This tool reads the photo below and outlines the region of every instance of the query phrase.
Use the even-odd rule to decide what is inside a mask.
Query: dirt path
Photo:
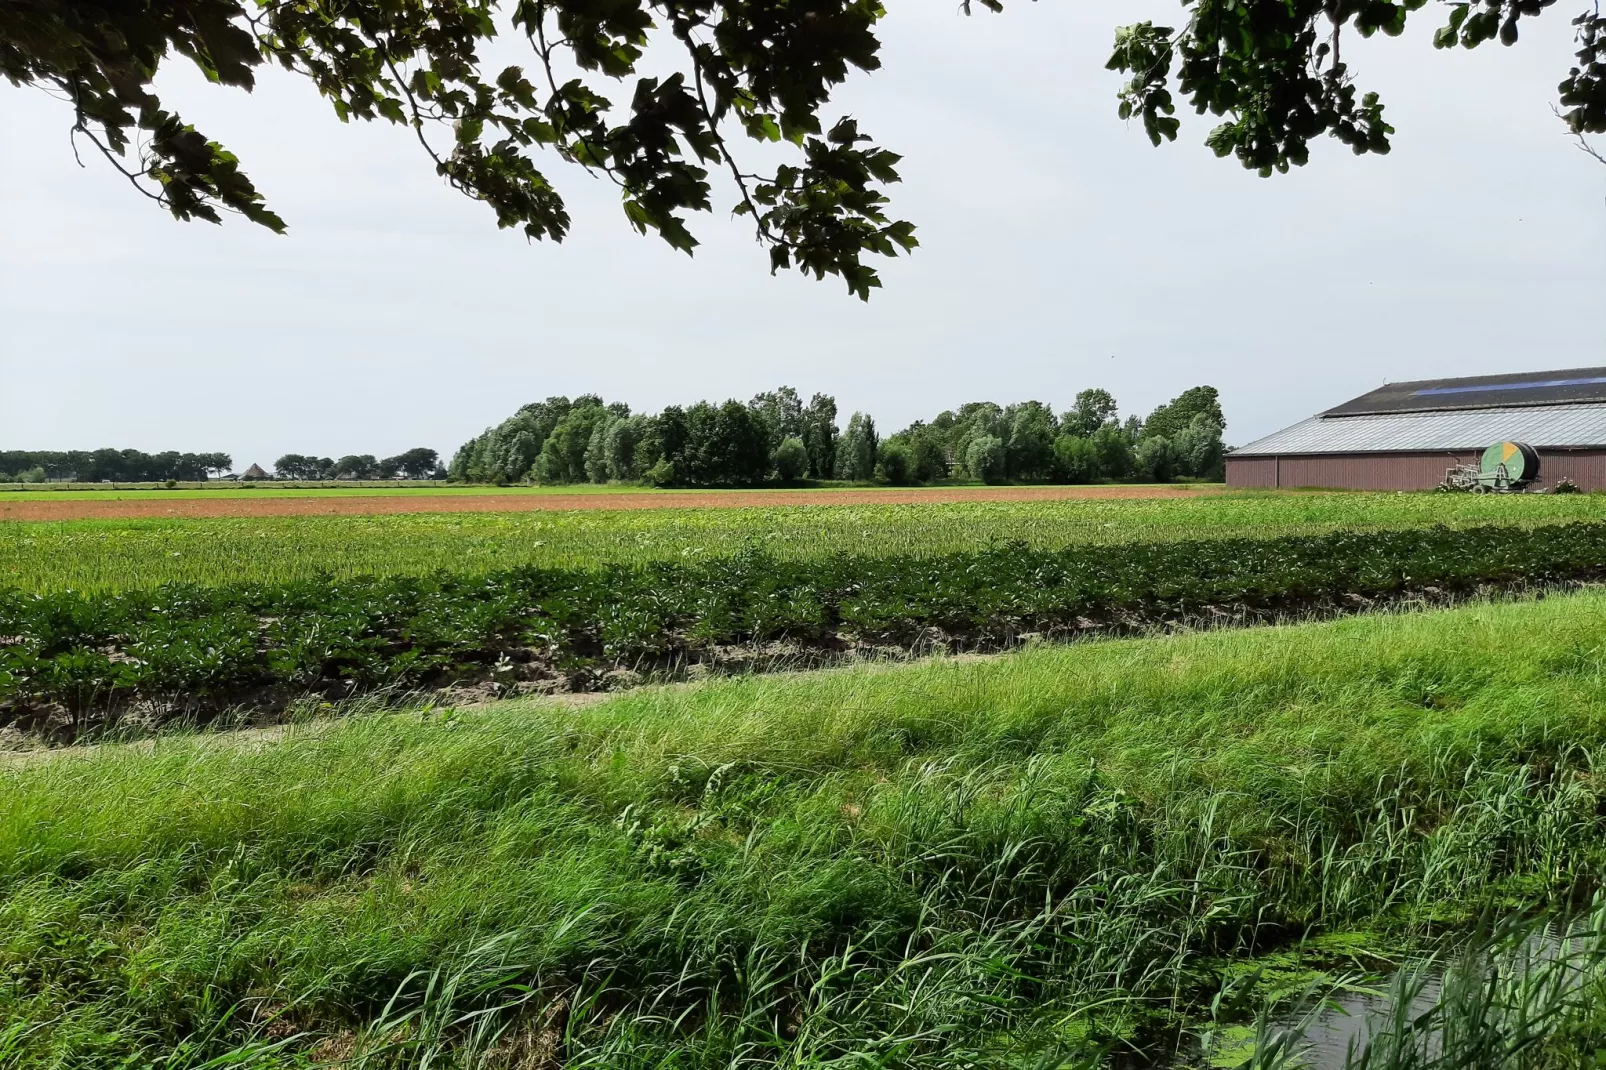
[[[22,501],[0,502],[0,521],[55,521],[95,519],[247,517],[421,513],[728,508],[817,505],[847,505],[1112,499],[1186,498],[1213,493],[1215,489],[1157,486],[1055,486],[1051,487],[969,487],[922,489],[723,491],[667,493],[639,492],[572,494],[401,495],[385,497],[318,496],[250,499],[245,492],[232,492],[229,498],[197,499]]]

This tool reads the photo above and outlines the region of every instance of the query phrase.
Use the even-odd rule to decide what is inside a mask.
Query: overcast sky
[[[99,162],[73,163],[65,107],[37,91],[0,88],[0,448],[228,450],[240,467],[291,452],[387,454],[424,444],[444,453],[530,399],[594,392],[643,410],[791,384],[873,413],[884,433],[967,400],[1039,398],[1063,409],[1081,388],[1103,386],[1139,415],[1196,382],[1220,388],[1233,442],[1242,443],[1388,380],[1606,364],[1599,309],[1606,289],[1606,169],[1572,148],[1549,108],[1570,60],[1569,9],[1528,22],[1518,47],[1435,53],[1426,41],[1440,13],[1424,9],[1407,40],[1345,45],[1363,85],[1380,90],[1397,133],[1391,156],[1355,158],[1337,141],[1317,142],[1307,169],[1263,180],[1202,147],[1211,120],[1187,116],[1179,142],[1157,150],[1114,115],[1119,76],[1103,69],[1116,23],[1178,16],[1174,5],[1013,2],[1003,16],[960,17],[953,1],[897,0],[884,26],[884,71],[852,80],[836,107],[906,158],[893,209],[918,224],[922,249],[883,268],[885,288],[864,306],[836,281],[771,276],[747,225],[722,213],[693,220],[703,245],[692,260],[628,229],[612,187],[549,159],[575,222],[566,244],[530,244],[437,180],[405,129],[340,124],[309,85],[270,71],[254,96],[169,76],[170,102],[236,153],[291,230],[281,238],[232,218],[225,226],[174,223]]]

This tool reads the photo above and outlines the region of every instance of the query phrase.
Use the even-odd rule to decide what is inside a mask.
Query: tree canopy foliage
[[[613,180],[630,224],[690,253],[696,244],[687,213],[713,210],[710,170],[723,170],[737,191],[736,211],[750,221],[773,266],[841,276],[861,298],[880,283],[866,256],[893,256],[916,246],[913,224],[888,217],[884,188],[898,180],[899,155],[869,139],[853,118],[831,112],[832,95],[853,70],[878,70],[880,0],[818,0],[793,5],[745,0],[200,0],[175,5],[151,0],[11,0],[0,6],[0,76],[58,94],[70,112],[72,130],[178,218],[217,221],[229,210],[279,232],[286,228],[230,152],[168,107],[154,86],[163,61],[182,56],[216,84],[250,90],[263,64],[275,64],[309,79],[343,119],[384,120],[411,128],[440,177],[531,238],[563,239],[571,225],[563,198],[535,161],[541,150]],[[1265,175],[1307,162],[1312,139],[1331,134],[1359,153],[1388,151],[1392,132],[1376,92],[1361,92],[1341,50],[1345,33],[1398,35],[1424,0],[1183,0],[1189,16],[1181,30],[1146,22],[1118,29],[1110,68],[1130,75],[1119,94],[1119,115],[1139,119],[1155,144],[1178,136],[1177,99],[1223,119],[1205,138],[1213,150]],[[1606,132],[1606,20],[1593,5],[1577,17],[1577,62],[1558,87],[1561,115],[1578,135]],[[1454,1],[1434,43],[1442,48],[1516,43],[1521,21],[1540,14],[1554,0]],[[527,64],[494,66],[483,56],[494,40],[511,36],[527,45]],[[787,162],[758,170],[742,140],[790,148]],[[975,6],[1000,12],[1003,0],[975,0]],[[644,59],[668,76],[644,75]]]
[[[1113,395],[1102,389],[1083,390],[1063,414],[1038,400],[1002,405],[988,401],[970,402],[883,438],[872,415],[855,411],[840,431],[835,398],[815,393],[806,405],[793,387],[784,386],[741,401],[668,407],[656,415],[632,413],[625,404],[604,402],[600,396],[556,397],[530,404],[460,447],[450,464],[450,478],[472,482],[513,483],[641,482],[663,486],[746,486],[811,478],[904,485],[956,478],[989,482],[1087,483],[1102,480],[1168,481],[1177,478],[1219,479],[1222,473],[1224,421],[1215,387],[1195,386],[1154,410],[1146,420],[1133,418],[1121,424]]]
[[[1047,403],[1033,400],[1006,405],[973,401],[890,435],[881,449],[907,455],[907,477],[899,480],[894,473],[906,464],[902,458],[880,471],[885,481],[915,483],[951,476],[991,483],[1018,482],[1090,483],[1101,480],[1169,481],[1178,478],[1221,479],[1223,472],[1225,422],[1214,386],[1196,386],[1156,408],[1147,419],[1132,418],[1120,423],[1116,400],[1108,391],[1094,387],[1077,393],[1073,406],[1058,415]]]
[[[290,453],[279,457],[274,465],[277,478],[312,481],[338,479],[361,480],[384,480],[400,478],[421,480],[446,478],[446,472],[440,465],[437,451],[426,447],[417,447],[401,454],[381,459],[371,455],[347,455],[337,459]]]
[[[211,475],[226,472],[234,465],[228,453],[184,453],[170,451],[152,454],[137,450],[105,448],[91,451],[0,451],[0,474],[19,477],[26,482],[50,480],[90,482],[159,482],[169,480],[204,481]]]

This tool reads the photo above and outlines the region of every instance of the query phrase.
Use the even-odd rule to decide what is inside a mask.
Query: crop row
[[[459,573],[486,573],[528,566],[568,568],[727,556],[754,545],[787,560],[876,555],[889,557],[945,555],[981,549],[999,541],[1022,538],[1041,551],[1081,545],[1160,542],[1178,539],[1310,535],[1336,531],[1606,520],[1606,499],[1590,496],[1456,496],[1401,494],[1244,494],[1180,500],[1099,500],[833,505],[830,492],[821,492],[815,506],[295,517],[120,520],[0,524],[0,583],[33,591],[116,591],[175,582],[217,585],[370,575],[425,575],[441,569]]]
[[[1455,591],[1492,583],[1549,582],[1606,572],[1606,524],[1581,523],[1528,529],[1509,526],[1257,539],[1203,540],[1048,551],[1017,545],[929,558],[850,557],[786,562],[757,551],[698,563],[574,569],[525,568],[478,576],[376,577],[225,587],[171,586],[117,595],[0,593],[0,722],[65,712],[111,711],[136,700],[198,710],[261,697],[264,688],[346,694],[375,688],[439,686],[469,677],[576,680],[605,667],[655,668],[695,661],[735,646],[780,640],[827,651],[855,644],[915,647],[935,637],[945,644],[982,645],[1124,619],[1194,617],[1232,607],[1296,609],[1348,596],[1378,597],[1410,590]]]

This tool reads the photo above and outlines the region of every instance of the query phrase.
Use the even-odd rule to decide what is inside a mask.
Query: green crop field
[[[827,558],[844,554],[889,556],[952,553],[1019,539],[1036,548],[1233,536],[1250,537],[1497,523],[1531,524],[1606,517],[1606,496],[1457,496],[1414,494],[1242,494],[1175,500],[1095,500],[625,511],[88,521],[0,523],[0,583],[32,591],[137,589],[172,581],[206,584],[284,581],[318,576],[417,575],[439,570],[481,572],[525,565],[575,567],[724,556],[755,545],[785,559]]]
[[[532,701],[321,723],[277,738],[184,737],[0,764],[0,1058],[6,1068],[215,1067],[843,1067],[976,1068],[1153,1065],[1175,1053],[1216,1065],[1291,1066],[1262,1018],[1258,1053],[1244,1054],[1259,1006],[1471,926],[1484,908],[1517,913],[1586,893],[1606,874],[1606,595],[1595,593],[1318,624],[1031,649],[999,658],[932,661],[639,690],[585,709]],[[1598,939],[1561,968],[1458,965],[1443,990],[1443,1044],[1406,1019],[1368,1067],[1598,1066],[1606,979]]]
[[[180,585],[117,593],[0,593],[0,717],[57,740],[120,728],[131,711],[146,722],[188,717],[207,720],[242,704],[271,716],[301,698],[341,699],[360,692],[413,693],[463,685],[495,689],[591,690],[724,665],[728,671],[932,650],[966,651],[1008,648],[1029,635],[1070,638],[1159,625],[1264,621],[1308,613],[1350,612],[1382,600],[1463,598],[1480,589],[1507,590],[1602,579],[1606,574],[1606,522],[1576,522],[1535,527],[1510,525],[1094,545],[1043,551],[1016,544],[931,557],[831,556],[789,561],[761,551],[704,560],[579,569],[523,568],[485,574],[304,580],[284,584]]]
[[[79,501],[228,500],[251,498],[401,497],[512,495],[521,496],[640,494],[663,496],[710,493],[706,488],[650,488],[640,484],[562,484],[546,486],[512,485],[470,485],[417,481],[343,483],[239,482],[187,485],[170,489],[162,484],[61,484],[42,490],[31,484],[0,484],[0,501]],[[864,489],[832,484],[782,488],[788,493],[811,492],[826,495],[842,489]],[[717,493],[733,496],[774,494],[775,488],[720,489]],[[898,488],[937,495],[950,488],[942,486]]]

